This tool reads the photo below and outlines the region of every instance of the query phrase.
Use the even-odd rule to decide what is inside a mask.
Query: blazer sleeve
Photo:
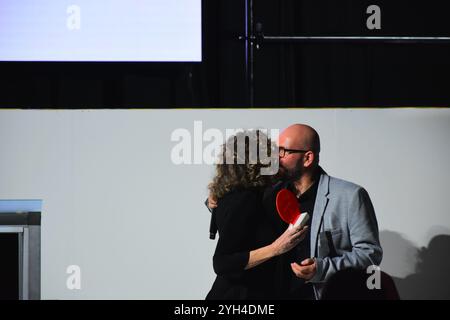
[[[344,253],[343,255],[335,257],[320,257],[316,258],[317,269],[315,275],[309,282],[325,282],[331,275],[340,270],[351,267],[356,268],[365,269],[370,265],[380,265],[382,258],[382,249],[380,245],[378,227],[376,218],[373,206],[369,196],[366,190],[360,187],[356,191],[351,198],[347,214],[348,227],[352,250]]]
[[[219,232],[219,237],[213,260],[213,264],[214,270],[217,275],[225,275],[244,271],[245,267],[248,263],[250,251],[256,248],[251,248],[252,225],[252,221],[257,218],[256,207],[256,203],[257,199],[255,195],[247,192],[245,196],[240,196],[226,204],[226,207],[220,205],[216,208],[217,220],[217,224]]]

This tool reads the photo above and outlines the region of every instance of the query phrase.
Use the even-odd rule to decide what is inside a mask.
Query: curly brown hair
[[[212,198],[218,200],[231,191],[253,187],[264,187],[274,182],[275,175],[261,175],[261,169],[265,167],[269,167],[270,163],[267,164],[263,163],[259,156],[259,150],[263,149],[270,158],[273,153],[275,146],[267,135],[260,130],[245,130],[247,131],[237,133],[229,138],[226,143],[222,146],[222,163],[216,164],[216,174],[212,181],[208,186]],[[238,147],[238,141],[242,146],[245,145],[245,152]],[[241,141],[245,141],[244,145]]]

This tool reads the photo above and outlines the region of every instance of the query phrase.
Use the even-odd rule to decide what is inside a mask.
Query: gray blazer
[[[316,299],[320,299],[324,283],[333,274],[339,270],[350,267],[361,268],[366,268],[370,265],[380,265],[382,258],[382,249],[380,245],[378,227],[374,209],[367,191],[356,184],[332,177],[323,172],[320,177],[311,225],[311,255],[315,257],[317,266],[317,271],[315,275],[309,282],[313,284]]]

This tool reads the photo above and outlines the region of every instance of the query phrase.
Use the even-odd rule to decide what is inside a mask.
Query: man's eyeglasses
[[[279,157],[283,158],[286,154],[295,153],[305,153],[309,151],[309,150],[290,149],[288,149],[283,147],[279,147]]]

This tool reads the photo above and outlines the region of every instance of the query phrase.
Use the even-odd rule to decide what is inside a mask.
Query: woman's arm
[[[260,219],[261,215],[257,203],[261,200],[256,193],[248,191],[234,194],[232,201],[231,199],[216,208],[216,219],[219,232],[219,237],[213,259],[213,265],[215,273],[219,275],[226,275],[235,274],[254,267],[272,258],[290,250],[298,244],[304,237],[306,230],[301,232],[299,227],[288,229],[277,239],[272,244],[256,249],[252,250],[251,242],[253,238],[254,226],[255,220]]]
[[[296,246],[299,242],[303,240],[307,231],[308,227],[301,228],[300,226],[290,229],[289,228],[278,238],[271,244],[261,248],[254,250],[250,251],[248,262],[245,268],[247,270],[256,266],[274,257],[282,254],[290,250]]]

